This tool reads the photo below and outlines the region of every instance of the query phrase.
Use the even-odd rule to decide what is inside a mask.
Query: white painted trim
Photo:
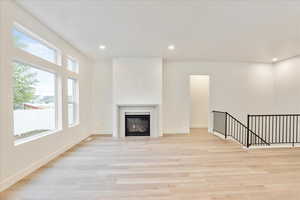
[[[12,176],[11,176],[0,182],[0,192],[1,192],[7,189],[19,181],[46,164],[57,157],[71,148],[78,144],[82,141],[91,136],[89,135],[88,135],[71,144],[67,145],[55,152],[51,154],[46,157],[39,160],[26,168],[21,170]]]
[[[211,132],[211,133],[220,138],[225,140],[225,136],[217,132]]]
[[[149,116],[150,114],[150,137],[158,137],[156,125],[156,119],[154,115],[154,111],[155,107],[153,109],[152,107],[147,109],[143,108],[140,111],[139,107],[133,107],[138,109],[137,110],[133,109],[134,110],[127,109],[129,108],[124,109],[123,110],[121,106],[120,110],[119,127],[120,132],[119,133],[119,137],[124,138],[125,138],[125,119],[127,114],[132,113],[131,115],[135,113],[135,114],[139,113],[141,114],[148,113]]]
[[[42,44],[46,47],[55,51],[56,53],[55,57],[55,61],[54,64],[61,66],[62,62],[61,61],[62,55],[62,51],[59,49],[54,45],[43,38],[39,36],[39,35],[28,29],[19,23],[15,21],[14,21],[13,25],[14,29],[15,29],[20,32],[30,37],[31,37],[31,39],[35,40]],[[40,58],[45,59],[45,58],[40,57]],[[28,53],[30,52],[24,51]],[[34,56],[36,56],[35,54]],[[39,57],[38,55],[37,57]],[[49,62],[51,62],[50,60]]]
[[[245,149],[247,150],[256,149],[266,149],[279,148],[299,148],[300,146],[300,144],[294,144],[294,147],[291,145],[293,144],[275,144],[268,146],[261,146],[257,145],[251,146],[248,148],[244,146],[237,141],[233,138],[230,136],[228,136],[227,139],[228,140],[232,141],[240,145]],[[225,136],[219,133],[215,132],[210,132],[220,138],[225,140]]]
[[[211,133],[220,138],[224,140],[229,140],[237,144],[246,149],[248,149],[232,137],[231,136],[227,136],[227,138],[225,138],[225,136],[217,132],[211,132]]]
[[[190,134],[190,129],[189,128],[187,129],[178,129],[174,128],[176,129],[167,129],[162,132],[165,134]]]
[[[192,128],[208,128],[208,126],[206,125],[201,125],[197,124],[199,125],[196,124],[195,125],[191,125],[190,128],[194,129]]]
[[[113,133],[113,131],[111,130],[95,130],[97,131],[93,131],[92,135],[112,135]]]
[[[160,109],[158,104],[117,104],[116,111],[116,117],[117,123],[114,123],[114,130],[118,131],[113,133],[115,133],[114,137],[126,138],[125,137],[125,117],[126,113],[149,113],[150,117],[150,137],[155,138],[155,137],[159,137],[163,134],[160,133],[160,121],[159,123],[160,117]]]
[[[269,146],[264,146],[254,145],[249,147],[249,149],[263,149],[276,148],[299,148],[300,146],[300,144],[294,144],[294,147],[293,147],[292,143],[290,144],[272,144]]]
[[[168,132],[163,134],[169,135],[173,135],[177,134],[184,135],[186,134],[187,135],[191,133],[183,132]]]
[[[16,146],[29,142],[42,138],[46,136],[58,133],[62,131],[61,129],[59,130],[49,131],[43,132],[45,133],[38,134],[24,138],[15,140],[14,143],[15,147]]]

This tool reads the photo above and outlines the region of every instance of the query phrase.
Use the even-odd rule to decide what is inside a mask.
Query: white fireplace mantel
[[[125,115],[129,113],[139,114],[140,113],[149,113],[150,117],[150,137],[157,137],[161,136],[160,131],[160,108],[158,104],[117,104],[115,108],[115,118],[114,129],[114,137],[119,137],[124,138],[125,136]]]

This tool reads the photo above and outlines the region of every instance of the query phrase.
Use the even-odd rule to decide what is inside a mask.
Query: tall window
[[[73,72],[78,73],[78,69],[79,67],[78,63],[74,58],[68,57],[67,60],[67,68],[68,70]]]
[[[69,126],[72,126],[78,123],[78,86],[77,80],[72,78],[69,78],[68,81],[68,122]]]
[[[58,54],[57,50],[48,43],[39,38],[38,36],[32,33],[31,33],[23,27],[19,25],[15,24],[12,34],[15,47],[19,48],[33,55],[41,58],[53,63],[57,64],[58,62]]]
[[[55,130],[57,128],[56,115],[57,111],[56,100],[56,74],[37,68],[31,65],[19,62],[14,62],[13,65],[14,97],[13,95],[14,119],[14,134],[17,139],[23,138]]]

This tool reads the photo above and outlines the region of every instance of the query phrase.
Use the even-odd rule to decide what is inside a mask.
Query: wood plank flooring
[[[258,149],[246,150],[232,141],[226,141],[210,134],[205,129],[193,129],[191,135],[168,135],[158,139],[152,139],[145,137],[134,137],[123,139],[116,139],[106,136],[94,136],[92,141],[83,142],[4,192],[0,194],[0,200],[270,200],[300,200],[300,148],[264,149]]]

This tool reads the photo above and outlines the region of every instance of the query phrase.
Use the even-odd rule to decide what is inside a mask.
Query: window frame
[[[23,21],[14,19],[7,33],[9,35],[10,45],[12,52],[9,63],[18,62],[25,64],[37,69],[52,73],[55,75],[55,123],[56,129],[54,130],[47,131],[23,138],[14,138],[14,129],[11,130],[12,142],[13,140],[15,146],[25,143],[33,141],[40,138],[67,130],[69,128],[80,125],[80,64],[77,52],[64,46],[55,46],[46,40],[50,39],[51,43],[57,39],[51,37],[49,38],[46,33],[40,31],[28,24],[21,25],[18,21]],[[37,56],[14,45],[13,34],[14,29],[23,33],[40,43],[46,47],[56,50],[56,57],[55,62],[50,61],[42,57]],[[74,91],[75,93],[74,102],[68,102],[68,93],[67,95],[68,87],[68,79],[71,79],[75,81]],[[74,108],[75,113],[74,114],[75,120],[73,124],[69,125],[68,112],[68,104],[71,103]],[[68,70],[67,59],[71,59],[77,63],[75,71]],[[9,112],[13,111],[13,107],[10,106]],[[14,123],[14,119],[13,116],[10,120]],[[11,105],[13,105],[13,99],[11,99]],[[14,75],[10,71],[10,76]],[[69,56],[74,54],[76,56]],[[45,35],[46,37],[40,37]],[[13,85],[10,86],[12,89]]]
[[[79,106],[79,82],[77,78],[70,76],[68,77],[67,78],[67,87],[66,85],[67,93],[67,103],[66,101],[67,107],[67,123],[69,128],[76,126],[80,124]],[[73,81],[73,85],[74,87],[72,88],[73,92],[74,98],[73,102],[69,101],[69,95],[68,97],[69,89],[69,80],[71,80]],[[69,121],[69,104],[72,104],[74,110],[73,111],[73,116],[74,122],[70,124]]]
[[[66,56],[66,70],[72,73],[79,74],[79,63],[77,59],[72,56],[68,56],[70,55]],[[69,60],[74,61],[72,62],[76,63],[76,69],[74,71],[69,69],[68,62]]]
[[[60,102],[59,83],[59,76],[57,72],[57,71],[50,69],[47,67],[45,67],[38,65],[33,64],[25,61],[21,59],[13,59],[11,63],[11,67],[13,68],[14,67],[13,64],[16,63],[20,63],[26,65],[27,65],[32,68],[46,72],[53,74],[55,78],[54,85],[54,91],[55,99],[54,97],[55,109],[55,129],[39,133],[34,135],[19,139],[16,139],[15,136],[14,127],[13,130],[13,136],[15,139],[15,145],[23,144],[24,143],[55,133],[61,131],[62,129],[60,121],[60,105],[59,105],[61,101]],[[14,124],[14,117],[13,119],[13,126]]]
[[[17,22],[13,22],[12,33],[14,29],[15,29],[21,32],[42,44],[46,46],[47,48],[52,49],[56,52],[55,55],[55,62],[52,62],[44,58],[33,54],[29,52],[24,50],[21,48],[15,47],[14,43],[13,45],[14,47],[31,55],[35,57],[37,57],[46,61],[47,62],[57,65],[61,66],[62,62],[62,51],[59,49],[57,47],[41,37],[41,36],[31,31],[27,28],[24,27],[24,26]]]
[[[52,73],[55,75],[55,124],[56,128],[53,130],[47,131],[23,138],[18,139],[14,137],[14,129],[11,130],[11,136],[13,137],[14,145],[16,146],[25,143],[30,142],[43,137],[57,133],[61,132],[65,127],[64,125],[65,123],[63,116],[66,111],[64,108],[65,103],[63,96],[63,88],[64,90],[63,80],[67,73],[61,66],[63,61],[65,60],[63,56],[62,51],[38,35],[39,34],[34,33],[16,21],[14,21],[11,26],[9,31],[11,39],[10,42],[12,49],[12,55],[10,61],[11,66],[15,62],[19,62],[30,66],[37,69]],[[22,49],[15,46],[13,38],[13,28],[21,28],[17,30],[22,32],[26,34],[36,40],[40,42],[44,45],[49,48],[53,48],[56,52],[56,63],[50,61],[38,56],[32,54]],[[14,120],[12,116],[11,120],[13,126]],[[13,73],[11,69],[11,77],[12,79]],[[11,85],[12,90],[11,91],[13,94],[13,85]],[[13,99],[11,99],[12,103],[13,106]],[[12,111],[13,113],[13,107],[11,107]]]

